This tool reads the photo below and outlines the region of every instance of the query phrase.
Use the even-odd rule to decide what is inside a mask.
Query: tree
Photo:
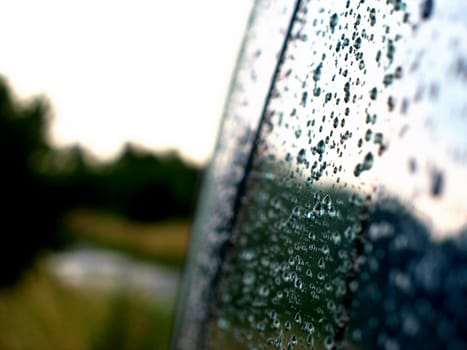
[[[12,283],[17,280],[23,270],[30,264],[41,248],[50,244],[57,225],[59,207],[49,186],[35,171],[35,165],[40,157],[49,151],[45,138],[45,133],[50,114],[48,103],[44,98],[36,98],[26,103],[19,103],[14,97],[5,80],[0,77],[0,160],[2,169],[1,173],[0,194],[2,226],[0,250],[0,286]]]

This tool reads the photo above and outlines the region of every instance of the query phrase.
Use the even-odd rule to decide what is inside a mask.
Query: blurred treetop
[[[192,215],[197,186],[201,170],[182,161],[177,154],[154,155],[128,143],[120,156],[112,162],[96,162],[79,146],[57,149],[51,146],[46,137],[51,117],[51,111],[48,101],[43,97],[35,97],[26,101],[18,101],[12,93],[5,79],[0,76],[0,142],[2,222],[2,244],[0,248],[0,285],[11,283],[41,248],[53,246],[61,217],[70,210],[77,207],[113,212],[133,220],[150,221],[173,218],[188,218]]]

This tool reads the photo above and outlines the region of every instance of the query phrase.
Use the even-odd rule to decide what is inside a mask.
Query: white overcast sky
[[[169,1],[147,0],[0,0],[0,74],[6,77],[18,95],[22,98],[42,93],[48,96],[54,109],[54,119],[51,131],[51,140],[56,146],[80,142],[101,158],[116,155],[124,142],[132,141],[154,150],[178,149],[185,157],[203,164],[212,152],[225,98],[253,0],[187,0]]]

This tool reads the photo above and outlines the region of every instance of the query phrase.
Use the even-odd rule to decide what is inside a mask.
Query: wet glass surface
[[[239,173],[238,181],[222,188],[233,191],[232,197],[223,197],[208,180],[205,189],[212,197],[203,203],[225,203],[226,211],[204,205],[195,232],[199,245],[194,247],[188,269],[191,280],[186,288],[196,288],[202,278],[209,294],[181,304],[181,309],[201,307],[204,311],[198,346],[177,343],[176,348],[239,349],[408,349],[464,349],[467,345],[467,214],[465,179],[467,175],[467,55],[467,6],[461,1],[422,1],[406,2],[393,0],[381,2],[357,1],[298,1],[290,12],[290,20],[281,51],[256,129],[253,122],[247,129],[254,135],[241,146],[218,149],[218,156],[243,154],[238,149],[245,149],[246,159],[237,169],[234,162],[214,165],[210,173],[216,180],[223,171]],[[226,142],[227,125],[235,119],[227,115],[220,143]],[[203,258],[207,275],[194,270]],[[258,6],[279,3],[258,1]],[[208,226],[215,219],[218,226]]]

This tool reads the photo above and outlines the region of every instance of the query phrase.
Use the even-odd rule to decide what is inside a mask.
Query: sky
[[[204,165],[212,153],[228,89],[253,0],[201,0],[197,1],[117,0],[0,0],[0,74],[6,77],[20,99],[42,94],[48,97],[53,108],[53,121],[50,132],[50,140],[54,145],[63,146],[80,143],[101,159],[115,157],[124,143],[129,141],[155,151],[178,150],[187,160]]]

